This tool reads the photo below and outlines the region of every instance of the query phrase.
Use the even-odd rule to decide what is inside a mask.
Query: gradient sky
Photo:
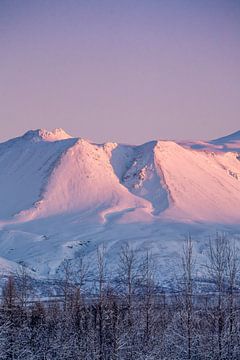
[[[92,0],[0,0],[0,141],[22,134],[28,129],[61,127],[71,134],[102,142],[108,140],[129,143],[141,143],[150,139],[163,138],[191,139],[202,138],[208,139],[222,136],[240,129],[240,0]]]

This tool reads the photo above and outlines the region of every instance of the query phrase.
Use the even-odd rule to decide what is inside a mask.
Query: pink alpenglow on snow
[[[163,260],[173,252],[172,241],[191,231],[197,236],[203,235],[207,237],[209,229],[215,232],[218,228],[231,229],[240,233],[240,186],[239,133],[208,142],[204,141],[183,141],[179,142],[159,140],[148,142],[142,145],[126,145],[114,143],[96,144],[84,139],[72,137],[60,129],[49,131],[40,129],[28,132],[22,136],[0,144],[0,167],[5,170],[0,172],[0,203],[5,205],[0,208],[0,255],[5,268],[15,268],[14,264],[20,260],[25,261],[41,275],[54,274],[63,259],[67,257],[74,257],[74,253],[85,243],[90,258],[94,252],[94,244],[107,243],[109,254],[113,257],[122,242],[128,240],[138,248],[149,248],[158,254],[162,252]],[[174,248],[178,248],[180,243],[174,242]]]
[[[209,142],[183,143],[179,144],[172,141],[153,141],[139,146],[123,145],[114,143],[96,144],[80,138],[73,138],[61,129],[51,131],[44,130],[29,131],[20,138],[14,139],[0,145],[1,152],[0,163],[6,171],[1,173],[0,200],[7,205],[1,209],[1,218],[10,221],[22,221],[52,216],[59,214],[91,211],[96,213],[100,221],[106,221],[112,215],[119,213],[118,221],[155,221],[159,219],[168,219],[182,221],[197,221],[233,223],[240,221],[240,161],[237,153],[231,151],[230,145],[238,146],[239,133],[225,138]]]

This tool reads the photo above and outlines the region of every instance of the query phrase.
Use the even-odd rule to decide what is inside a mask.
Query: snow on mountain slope
[[[45,129],[31,130],[24,134],[22,138],[22,139],[27,140],[29,140],[33,142],[45,141],[49,141],[51,142],[68,139],[73,138],[68,134],[61,128],[57,128],[52,131],[49,131]]]
[[[212,142],[194,142],[154,141],[138,146],[125,145],[113,143],[95,144],[83,139],[73,138],[61,129],[57,129],[51,132],[42,129],[28,132],[23,136],[0,144],[0,234],[0,251],[1,263],[7,267],[22,262],[38,275],[53,276],[64,258],[74,258],[82,249],[93,262],[97,246],[104,242],[112,264],[116,263],[116,257],[123,242],[128,241],[137,249],[148,249],[161,259],[161,270],[167,276],[170,258],[178,256],[184,236],[190,232],[196,236],[198,253],[202,253],[207,236],[219,229],[229,231],[237,236],[240,232],[240,168],[238,140],[238,133]],[[228,151],[233,141],[237,151]]]
[[[104,147],[92,144],[82,139],[80,139],[62,155],[57,165],[49,178],[48,183],[41,199],[34,208],[21,213],[22,218],[27,218],[44,217],[59,214],[66,212],[87,211],[91,210],[98,211],[99,215],[104,217],[107,213],[122,211],[131,208],[137,212],[139,209],[144,208],[147,212],[151,212],[151,204],[129,193],[125,187],[120,184],[119,180],[114,171],[109,160],[108,154],[104,151]]]
[[[156,166],[155,161],[155,151],[156,141],[153,141],[140,146],[135,146],[111,144],[104,144],[104,150],[107,151],[112,166],[121,184],[131,193],[140,198],[147,200],[150,204],[152,215],[157,215],[168,206],[168,196],[162,176],[161,169]]]
[[[185,146],[185,147],[194,149],[212,151],[222,151],[229,152],[227,151],[239,152],[240,146],[240,131],[238,131],[234,133],[220,138],[209,141],[180,141],[179,144]]]
[[[173,142],[162,142],[158,142],[156,151],[158,164],[162,171],[172,200],[164,215],[172,219],[201,221],[223,223],[238,223],[240,220],[240,163],[236,154],[232,153],[223,153],[219,154],[203,151],[195,151],[184,148]]]
[[[39,137],[39,131],[25,133],[23,137],[17,138],[4,143],[0,144],[0,204],[5,204],[0,207],[0,219],[8,218],[16,214],[22,210],[31,207],[40,197],[48,177],[55,166],[61,154],[77,140],[73,139],[58,141],[51,143],[45,141]]]
[[[143,145],[136,148],[135,155],[131,164],[125,173],[123,177],[122,182],[131,192],[138,196],[150,201],[153,207],[153,215],[158,215],[168,207],[169,203],[168,193],[166,185],[164,181],[162,172],[161,167],[157,164],[156,157],[156,150],[157,142],[155,141]]]

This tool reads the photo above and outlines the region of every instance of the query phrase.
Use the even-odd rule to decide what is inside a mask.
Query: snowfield
[[[200,141],[154,141],[138,146],[125,145],[113,143],[98,144],[79,138],[73,138],[61,129],[56,129],[51,132],[42,129],[28,132],[23,136],[0,144],[0,271],[14,271],[19,263],[26,265],[34,275],[40,278],[54,277],[64,258],[75,259],[83,252],[93,265],[97,247],[104,243],[110,265],[114,268],[117,256],[123,243],[127,242],[140,253],[148,249],[156,259],[157,266],[162,277],[173,276],[173,264],[179,260],[184,238],[190,233],[193,238],[200,271],[208,238],[218,231],[225,231],[238,241],[240,230],[240,132],[210,142]]]

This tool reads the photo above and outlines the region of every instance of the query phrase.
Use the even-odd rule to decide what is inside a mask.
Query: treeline
[[[61,278],[58,282],[57,296],[54,300],[37,298],[40,289],[34,289],[32,281],[23,268],[16,276],[10,276],[3,286],[0,313],[0,359],[46,360],[51,359],[82,360],[184,360],[235,360],[240,359],[240,307],[238,251],[233,242],[222,235],[217,235],[215,240],[210,240],[206,264],[203,265],[209,281],[209,291],[199,292],[196,280],[194,250],[191,238],[186,239],[183,249],[177,287],[171,294],[165,294],[156,280],[154,263],[152,258],[147,252],[140,262],[136,254],[127,244],[122,247],[118,261],[118,270],[113,282],[109,282],[104,247],[97,250],[97,270],[95,274],[94,285],[90,287],[88,281],[89,265],[80,257],[78,267],[72,265],[71,261],[64,261],[61,271]]]

